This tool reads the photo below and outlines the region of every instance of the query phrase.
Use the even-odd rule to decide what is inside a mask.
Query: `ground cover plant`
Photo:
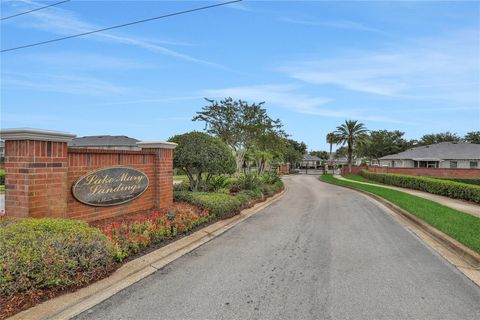
[[[57,219],[26,219],[8,220],[4,218],[0,220],[0,319],[5,317],[55,295],[60,291],[79,287],[108,275],[116,267],[113,259],[115,250],[113,243],[98,229],[90,227],[87,223],[75,220]]]
[[[185,186],[179,185],[175,187],[174,197],[175,201],[183,201],[208,210],[218,218],[225,218],[236,214],[242,209],[253,205],[254,203],[283,190],[284,186],[280,178],[275,173],[265,173],[260,175],[252,173],[248,174],[243,174],[238,177],[230,177],[226,175],[218,176],[213,176],[210,180],[210,186],[208,189],[212,192],[196,192],[188,191]]]
[[[480,186],[451,181],[443,180],[420,176],[415,176],[395,174],[373,173],[365,170],[361,170],[360,175],[367,179],[389,185],[419,190],[448,197],[466,200],[474,202],[480,203]]]
[[[173,207],[131,217],[116,218],[109,222],[97,223],[97,227],[113,242],[115,248],[114,257],[115,261],[122,261],[126,258],[143,250],[152,245],[157,244],[165,240],[174,238],[178,235],[186,233],[194,228],[215,218],[215,215],[204,209],[199,209],[187,204],[175,204]]]
[[[381,185],[381,183],[367,179],[361,176],[357,175],[342,175],[343,177],[347,179],[356,181],[361,182],[368,183],[377,184]]]
[[[416,216],[455,239],[462,243],[473,250],[480,253],[480,218],[455,210],[432,201],[408,194],[403,192],[375,186],[368,185],[337,179],[331,175],[324,175],[319,178],[323,181],[337,185],[351,187],[369,192],[381,197],[395,204],[401,208]]]

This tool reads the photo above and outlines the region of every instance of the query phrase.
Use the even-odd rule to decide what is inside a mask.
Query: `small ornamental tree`
[[[174,167],[184,170],[188,177],[191,191],[205,191],[207,184],[213,175],[222,174],[231,174],[235,172],[235,159],[231,151],[226,144],[219,139],[204,133],[194,131],[192,132],[174,136],[169,141],[174,142],[178,144],[174,153]]]

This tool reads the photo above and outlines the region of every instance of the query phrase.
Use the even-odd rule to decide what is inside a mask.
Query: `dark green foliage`
[[[448,197],[461,199],[480,203],[480,186],[472,185],[453,181],[441,180],[427,177],[393,174],[372,173],[362,169],[359,174],[365,178],[385,184],[390,185],[407,188],[419,190]]]
[[[200,190],[205,191],[210,178],[215,175],[235,172],[235,160],[232,153],[227,146],[219,139],[209,136],[208,134],[195,131],[173,137],[169,140],[178,144],[174,154],[174,167],[182,169],[188,175],[191,190],[195,191]]]
[[[283,183],[278,176],[269,173],[260,175],[253,174],[241,176],[237,179],[231,178],[224,183],[228,184],[232,184],[232,189],[235,189],[235,195],[227,193],[225,193],[226,189],[220,188],[215,192],[200,192],[178,191],[174,192],[174,197],[175,201],[183,201],[209,210],[209,212],[220,218],[233,215],[243,208],[250,205],[253,201],[261,199],[265,196],[269,196],[283,189],[284,187]]]
[[[433,177],[431,178],[443,180],[452,181],[469,184],[476,185],[480,185],[480,178],[453,178],[437,177]]]
[[[208,183],[207,188],[208,191],[212,191],[215,192],[221,189],[223,189],[228,188],[231,184],[231,178],[227,175],[214,175],[216,176],[212,176]]]
[[[234,196],[227,194],[221,193],[217,193],[191,192],[187,192],[174,192],[174,197],[175,201],[183,201],[209,210],[210,213],[215,215],[216,217],[221,218],[227,215],[235,213],[239,211],[242,204],[239,199]]]
[[[237,192],[241,190],[251,190],[255,189],[259,187],[261,183],[260,176],[254,173],[246,173],[248,174],[243,174],[238,177],[236,183],[232,186],[231,191],[233,192]]]
[[[87,223],[75,220],[55,219],[27,219],[2,222],[0,226],[0,294],[7,296],[19,293],[27,293],[37,289],[57,287],[62,288],[86,284],[111,269],[113,265],[114,247],[110,240],[96,228],[89,227]]]
[[[0,170],[0,185],[4,185],[5,183],[5,170]]]
[[[395,204],[401,208],[418,217],[472,249],[480,253],[480,218],[455,210],[432,201],[415,196],[402,192],[378,186],[373,186],[347,181],[337,179],[330,175],[324,175],[319,178],[324,181],[338,185],[351,187],[373,193]]]
[[[418,145],[428,145],[435,144],[443,142],[457,142],[461,141],[461,139],[456,133],[452,133],[448,131],[447,132],[443,132],[435,134],[427,134],[421,137],[419,143],[418,141]]]
[[[467,142],[476,144],[480,144],[480,131],[472,131],[474,132],[469,132],[465,135],[464,140]]]

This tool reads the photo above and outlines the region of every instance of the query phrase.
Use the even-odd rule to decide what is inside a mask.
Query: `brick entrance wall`
[[[27,129],[7,129],[0,132],[1,138],[5,140],[5,165],[6,175],[5,210],[7,216],[18,217],[53,217],[79,219],[89,221],[93,221],[118,215],[141,211],[166,207],[173,203],[173,151],[175,144],[163,142],[139,142],[142,151],[120,150],[85,149],[67,148],[67,142],[75,136],[71,134],[50,131]],[[124,204],[105,207],[90,206],[82,203],[74,198],[71,189],[73,185],[80,177],[93,170],[113,166],[121,166],[132,167],[145,173],[149,179],[149,186],[145,192],[137,198]]]

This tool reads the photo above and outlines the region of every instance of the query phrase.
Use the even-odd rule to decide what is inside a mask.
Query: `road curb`
[[[122,266],[110,276],[74,292],[65,294],[13,315],[7,320],[15,320],[26,319],[33,320],[56,319],[70,319],[102,302],[115,294],[152,274],[175,260],[217,237],[261,210],[272,204],[284,196],[289,191],[286,187],[283,191],[262,202],[258,203],[252,207],[241,211],[241,213],[228,219],[218,221],[174,242],[129,262]]]
[[[322,182],[356,191],[371,197],[396,213],[407,219],[411,223],[436,240],[444,246],[451,252],[474,269],[476,270],[480,270],[480,254],[477,253],[459,242],[441,231],[437,229],[415,216],[391,202],[379,196],[369,192],[352,187],[339,185],[320,180]]]

